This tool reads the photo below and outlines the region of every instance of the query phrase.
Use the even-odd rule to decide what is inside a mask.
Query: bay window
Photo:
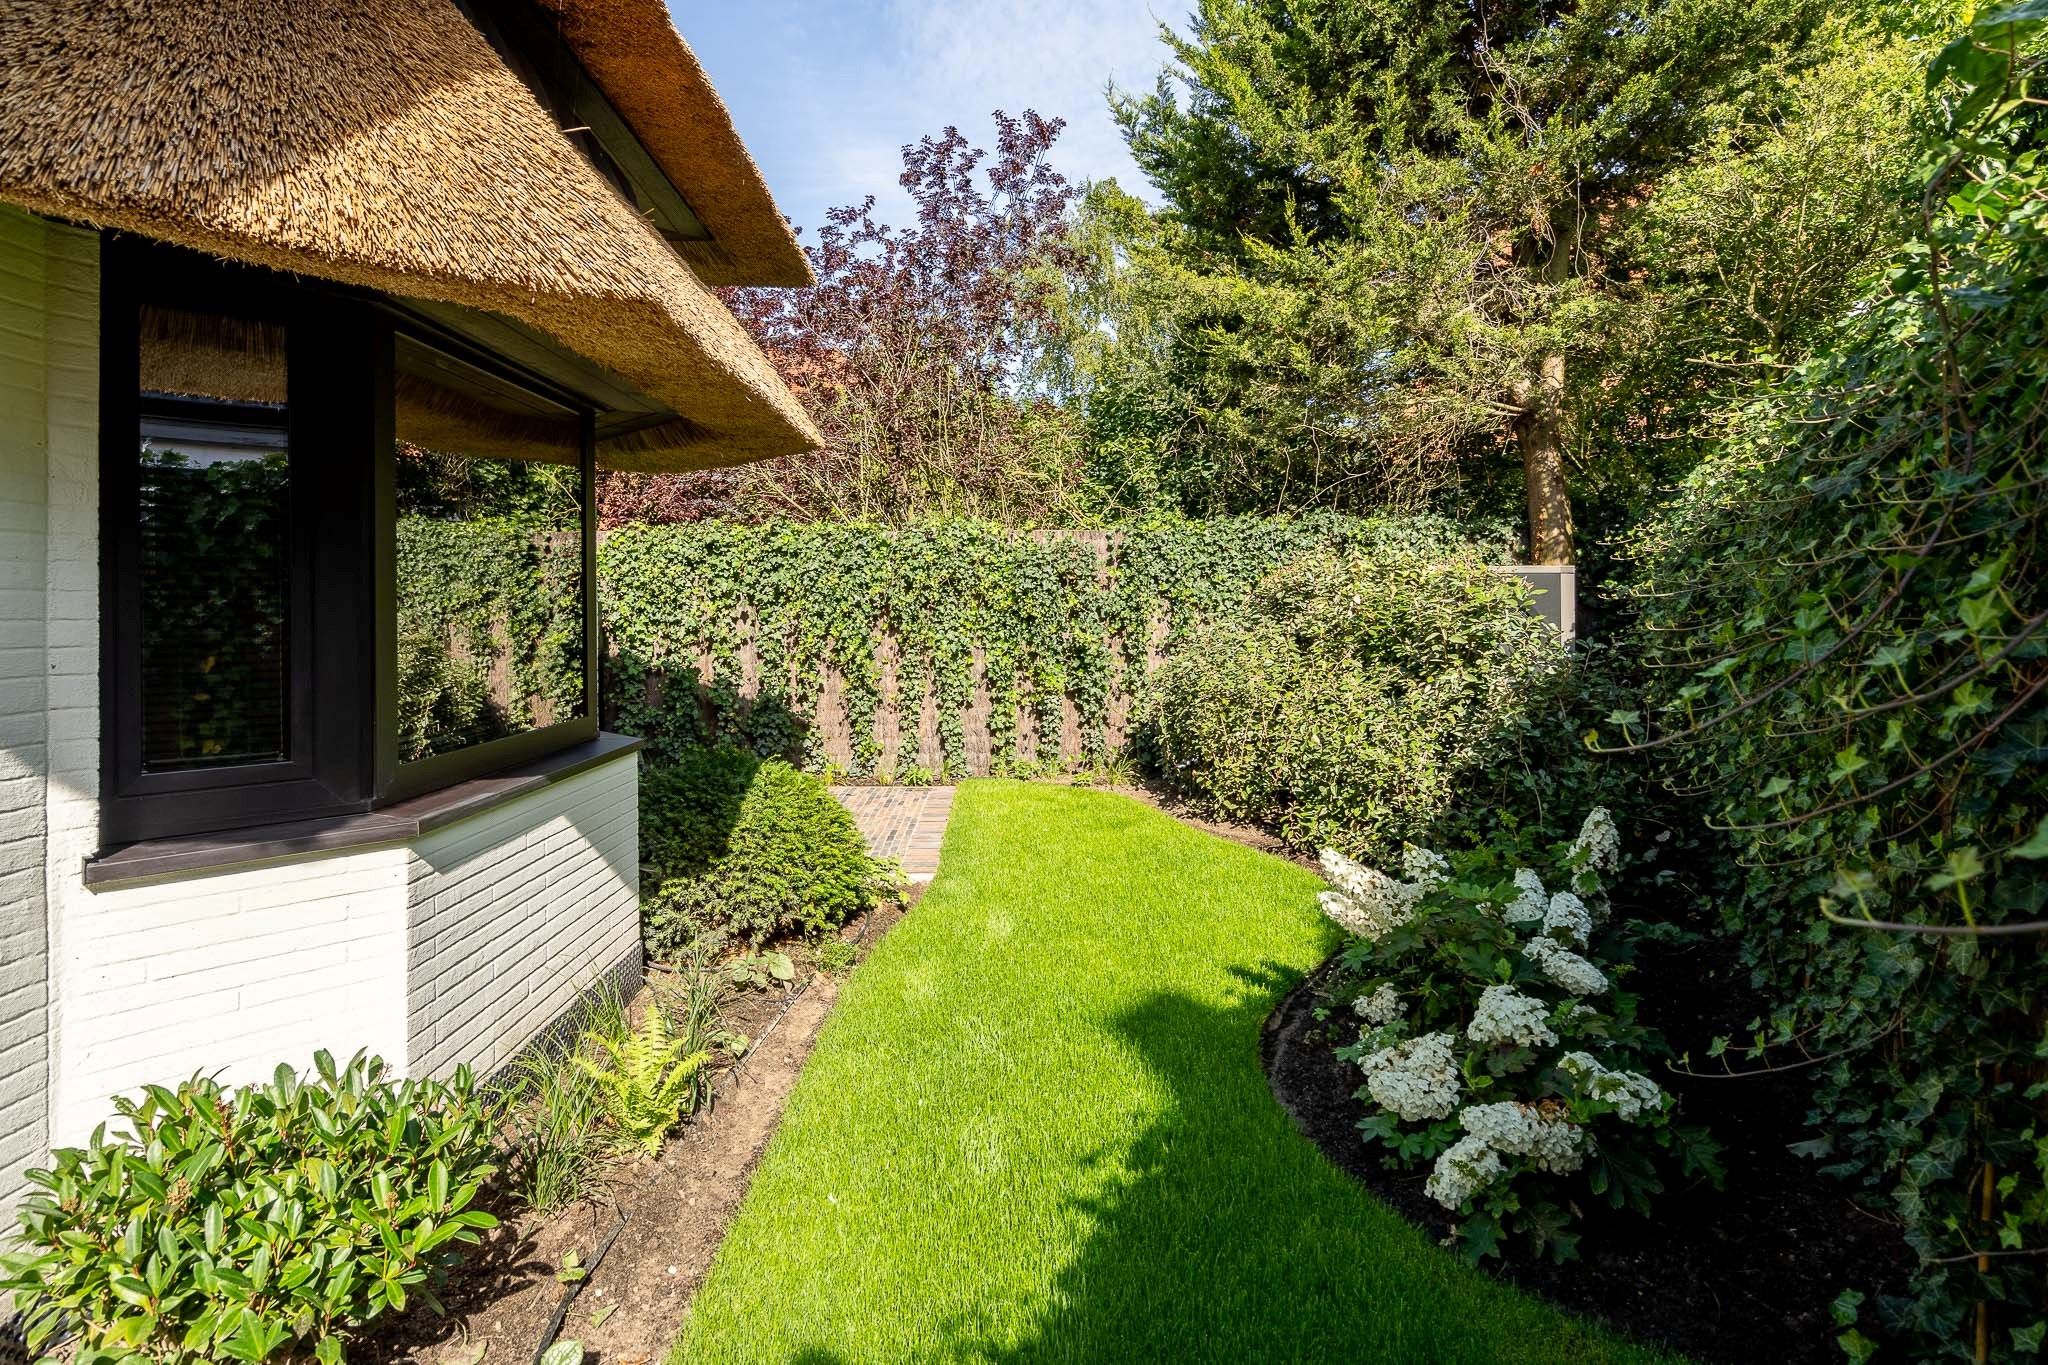
[[[212,835],[366,815],[596,738],[593,483],[594,404],[570,386],[494,354],[446,325],[379,296],[204,261],[185,252],[109,238],[102,262],[102,844],[111,846],[184,835]]]

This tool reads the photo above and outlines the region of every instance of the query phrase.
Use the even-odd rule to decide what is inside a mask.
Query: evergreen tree
[[[1597,0],[1576,4],[1481,0],[1201,0],[1188,37],[1167,33],[1177,63],[1147,96],[1112,96],[1134,156],[1165,198],[1163,220],[1131,252],[1157,279],[1148,301],[1173,338],[1126,326],[1145,352],[1108,359],[1097,372],[1096,409],[1129,420],[1135,389],[1153,388],[1150,421],[1208,440],[1206,479],[1239,482],[1208,503],[1411,500],[1441,486],[1475,456],[1512,452],[1523,468],[1533,561],[1570,562],[1574,554],[1565,444],[1610,408],[1615,374],[1646,332],[1672,336],[1656,316],[1676,253],[1639,222],[1662,188],[1688,175],[1696,198],[1701,164],[1746,157],[1798,107],[1801,86],[1823,62],[1858,62],[1869,82],[1900,84],[1911,64],[1867,59],[1885,45],[1817,0]],[[1789,191],[1818,203],[1855,205],[1858,221],[1789,308],[1830,313],[1856,263],[1889,244],[1900,158],[1875,157]],[[1903,89],[1898,99],[1826,104],[1859,143],[1872,136],[1905,147]],[[1713,243],[1691,240],[1683,302],[1699,307],[1700,254]]]

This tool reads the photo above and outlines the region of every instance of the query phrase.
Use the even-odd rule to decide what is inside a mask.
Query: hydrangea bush
[[[1499,1252],[1503,1241],[1517,1236],[1562,1261],[1575,1253],[1579,1212],[1591,1199],[1646,1214],[1665,1167],[1718,1179],[1714,1145],[1702,1132],[1673,1122],[1674,1102],[1648,1072],[1668,1052],[1660,1037],[1637,1021],[1637,998],[1618,986],[1628,967],[1607,952],[1618,943],[1605,886],[1622,862],[1618,832],[1607,810],[1594,808],[1571,844],[1558,846],[1546,875],[1487,845],[1449,858],[1428,849],[1406,849],[1398,877],[1325,850],[1321,862],[1331,885],[1320,897],[1324,913],[1354,938],[1341,960],[1360,1035],[1339,1054],[1357,1063],[1366,1079],[1359,1093],[1372,1110],[1360,1128],[1393,1168],[1428,1171],[1425,1192],[1454,1215],[1457,1241],[1473,1261]]]

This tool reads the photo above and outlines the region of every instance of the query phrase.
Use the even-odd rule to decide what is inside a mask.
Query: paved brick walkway
[[[899,860],[909,881],[918,883],[930,881],[938,868],[940,849],[955,790],[952,786],[921,787],[835,786],[829,790],[847,808],[876,856]]]

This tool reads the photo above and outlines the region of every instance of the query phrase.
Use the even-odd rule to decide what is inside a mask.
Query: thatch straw
[[[687,420],[666,426],[674,445],[639,439],[599,454],[607,466],[640,469],[700,468],[801,451],[817,443],[817,432],[736,320],[574,148],[449,0],[50,0],[36,4],[0,4],[0,199],[48,215],[126,230],[249,263],[506,314],[540,330],[618,374]]]
[[[664,0],[536,0],[554,15],[559,33],[713,235],[710,243],[677,243],[703,279],[712,284],[799,286],[814,282],[808,261],[774,202],[762,176],[736,132],[729,113],[685,40],[676,30]]]

